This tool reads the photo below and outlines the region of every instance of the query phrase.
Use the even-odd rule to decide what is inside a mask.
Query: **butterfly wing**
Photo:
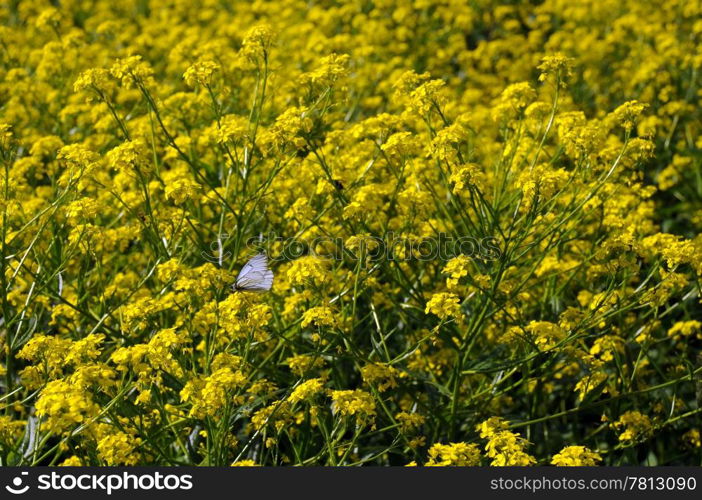
[[[268,267],[267,259],[266,255],[261,253],[251,258],[242,268],[233,287],[237,290],[258,291],[267,291],[271,289],[273,281],[273,273]]]
[[[262,272],[254,271],[242,279],[237,279],[236,288],[240,290],[253,291],[267,291],[271,289],[273,282],[273,273],[269,270]]]
[[[245,277],[252,272],[257,271],[261,271],[267,269],[267,258],[265,254],[259,253],[250,259],[246,263],[242,268],[237,278],[237,282],[243,277]]]

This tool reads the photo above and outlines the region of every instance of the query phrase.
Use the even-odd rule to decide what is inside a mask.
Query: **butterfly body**
[[[234,291],[249,291],[264,292],[271,289],[273,282],[273,273],[268,267],[268,261],[265,254],[260,253],[250,259],[242,268],[237,277],[236,281],[232,287]]]

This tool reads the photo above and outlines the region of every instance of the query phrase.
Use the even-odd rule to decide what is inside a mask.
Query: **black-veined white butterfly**
[[[270,290],[273,283],[273,273],[268,267],[268,261],[265,254],[259,253],[248,261],[242,268],[239,273],[235,283],[232,287],[234,291],[256,291],[261,292]]]

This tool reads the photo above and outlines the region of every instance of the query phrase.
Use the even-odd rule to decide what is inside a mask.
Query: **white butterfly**
[[[273,282],[273,273],[268,267],[268,262],[265,254],[260,253],[253,257],[244,265],[240,271],[233,287],[234,291],[267,291],[271,289]]]

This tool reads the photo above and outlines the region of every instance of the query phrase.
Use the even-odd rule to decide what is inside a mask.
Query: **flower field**
[[[541,1],[443,0],[4,0],[0,25],[0,465],[702,465],[702,108],[702,4],[683,0],[545,0]],[[266,262],[274,276],[271,290],[252,267]]]

